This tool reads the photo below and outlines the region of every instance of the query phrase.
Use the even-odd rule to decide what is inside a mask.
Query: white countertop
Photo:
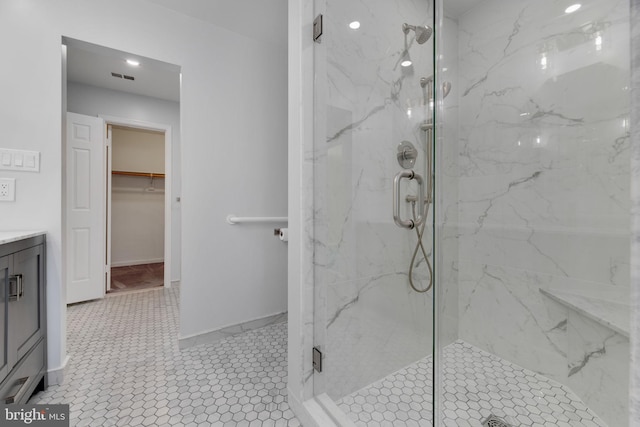
[[[24,231],[0,231],[0,244],[4,244],[24,239],[41,235],[46,234],[46,232],[39,230],[34,231],[32,230],[26,230]]]

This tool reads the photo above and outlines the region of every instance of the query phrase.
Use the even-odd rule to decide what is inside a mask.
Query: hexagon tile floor
[[[607,427],[578,397],[561,384],[481,350],[460,340],[444,348],[443,357],[445,361],[443,390],[445,399],[442,406],[444,414],[443,424],[447,427],[482,427],[481,421],[493,414],[515,427]],[[359,426],[432,426],[432,358],[429,356],[346,397],[337,402],[341,409]]]
[[[64,384],[54,386],[33,396],[29,403],[45,404],[70,403],[71,426],[301,426],[286,402],[287,360],[287,323],[277,324],[229,338],[214,344],[203,344],[179,351],[177,343],[178,319],[178,287],[114,295],[97,301],[70,306],[67,311],[68,329],[67,345],[70,359]]]
[[[179,287],[118,294],[96,301],[68,307],[68,350],[70,357],[65,383],[34,395],[29,402],[43,404],[70,403],[71,426],[301,426],[286,402],[287,340],[286,323],[272,325],[211,344],[205,344],[181,350],[177,346]],[[574,394],[556,382],[505,361],[459,340],[444,349],[444,425],[448,427],[481,427],[481,421],[492,413],[515,426],[552,427],[607,427]],[[431,386],[432,358],[427,357],[336,402],[358,426],[431,426]]]

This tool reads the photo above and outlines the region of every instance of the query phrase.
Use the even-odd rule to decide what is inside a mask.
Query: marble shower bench
[[[628,392],[630,347],[629,342],[630,320],[629,288],[610,286],[603,286],[595,288],[540,289],[541,293],[559,305],[559,309],[564,311],[566,320],[563,326],[566,332],[566,339],[562,346],[566,349],[567,361],[567,376],[562,382],[568,386],[598,415],[611,426],[628,426]]]
[[[629,305],[630,291],[628,288],[621,288],[610,286],[604,288],[592,289],[573,289],[569,290],[549,289],[540,289],[540,292],[559,303],[592,320],[628,338],[630,329],[630,303]]]

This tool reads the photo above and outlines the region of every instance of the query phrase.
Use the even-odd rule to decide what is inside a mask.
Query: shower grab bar
[[[226,218],[226,222],[231,225],[242,223],[277,223],[288,222],[288,217],[238,217],[234,214],[229,214]]]
[[[423,178],[412,170],[402,170],[394,177],[393,196],[393,217],[394,221],[399,227],[411,229],[422,224],[424,218],[424,204],[424,182]],[[418,210],[419,214],[415,220],[410,219],[404,220],[400,218],[401,199],[400,196],[400,184],[402,179],[405,178],[411,180],[415,179],[418,184]]]

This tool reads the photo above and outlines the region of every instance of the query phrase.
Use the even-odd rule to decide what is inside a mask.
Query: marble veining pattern
[[[631,124],[632,136],[631,159],[631,196],[632,200],[631,211],[632,215],[631,264],[631,347],[630,398],[629,425],[633,426],[640,425],[640,0],[631,0],[631,95]]]
[[[581,290],[574,290],[540,289],[541,292],[558,302],[576,311],[581,315],[592,319],[617,333],[629,338],[630,315],[629,296],[625,289],[622,293],[617,287],[602,287],[595,292],[591,292],[587,289]]]
[[[441,346],[458,338],[573,388],[578,395],[593,402],[605,402],[596,383],[584,378],[601,378],[624,354],[624,339],[613,331],[600,330],[541,293],[539,289],[610,286],[629,291],[629,155],[631,148],[629,121],[629,1],[596,1],[575,14],[565,15],[554,0],[485,0],[455,21],[445,20],[444,30],[457,45],[444,44],[448,70],[441,73],[453,82],[453,90],[441,108],[445,119],[437,148],[440,251],[441,316],[451,326]],[[313,235],[315,299],[315,341],[326,350],[328,372],[315,378],[316,393],[328,392],[336,399],[371,382],[373,376],[391,372],[425,356],[423,342],[410,343],[411,337],[428,340],[430,299],[407,294],[403,283],[413,236],[399,233],[389,219],[390,184],[397,167],[389,149],[402,139],[414,141],[423,157],[422,136],[415,127],[422,118],[416,78],[428,74],[429,47],[407,44],[415,65],[405,73],[397,64],[403,49],[398,37],[400,23],[426,15],[415,1],[374,3],[365,7],[358,1],[326,1],[317,11],[325,14],[328,30],[321,45],[315,47],[317,65],[315,145],[306,157],[313,166]],[[403,359],[390,352],[371,358],[381,341],[408,350]],[[360,32],[349,31],[346,19],[351,16],[368,16]],[[607,394],[617,405],[626,401],[626,391],[620,386]],[[600,350],[615,342],[613,355]]]
[[[404,34],[401,27],[404,22],[414,25],[430,24],[429,2],[411,0],[399,2],[346,0],[316,1],[316,13],[323,13],[325,29],[321,43],[315,45],[315,129],[313,154],[313,216],[314,284],[314,344],[321,347],[325,355],[326,373],[314,377],[315,394],[326,393],[335,399],[360,388],[386,373],[392,372],[427,355],[431,346],[432,295],[410,292],[407,273],[416,238],[414,231],[399,228],[394,224],[392,214],[392,186],[395,174],[401,170],[397,160],[397,146],[404,140],[411,142],[419,152],[414,170],[425,176],[426,137],[419,124],[427,118],[425,95],[420,85],[420,78],[432,76],[432,43],[417,44],[412,33]],[[427,280],[425,262],[420,262],[416,269],[416,280],[421,283]],[[348,28],[349,18],[359,16],[362,24],[358,32]],[[399,62],[405,51],[411,56],[412,66],[403,68]],[[402,183],[403,194],[416,194],[415,184]],[[425,247],[432,247],[432,231],[428,227],[424,239]],[[410,204],[402,203],[402,217],[410,218]],[[378,350],[381,342],[388,343],[383,351]]]
[[[628,337],[623,336],[611,329],[574,310],[568,310],[567,332],[568,342],[568,380],[564,381],[573,390],[604,420],[611,426],[625,426],[628,422],[629,355],[630,350]]]
[[[459,92],[457,241],[458,245],[459,338],[505,359],[567,385],[592,408],[611,408],[597,413],[611,425],[625,426],[627,392],[619,366],[629,366],[623,355],[629,344],[621,334],[623,318],[608,327],[590,324],[590,319],[540,293],[540,289],[570,292],[581,289],[615,288],[620,295],[629,295],[630,134],[629,75],[629,0],[592,1],[573,14],[566,14],[559,3],[551,0],[522,1],[488,0],[481,2],[458,19],[458,42]],[[600,313],[611,301],[590,299],[593,312]]]
[[[444,348],[445,363],[443,373],[443,425],[447,427],[481,427],[481,421],[493,414],[516,426],[553,427],[607,427],[605,423],[583,403],[579,397],[563,385],[483,351],[460,340]],[[357,426],[432,426],[432,357],[427,357],[343,398],[338,403]]]

